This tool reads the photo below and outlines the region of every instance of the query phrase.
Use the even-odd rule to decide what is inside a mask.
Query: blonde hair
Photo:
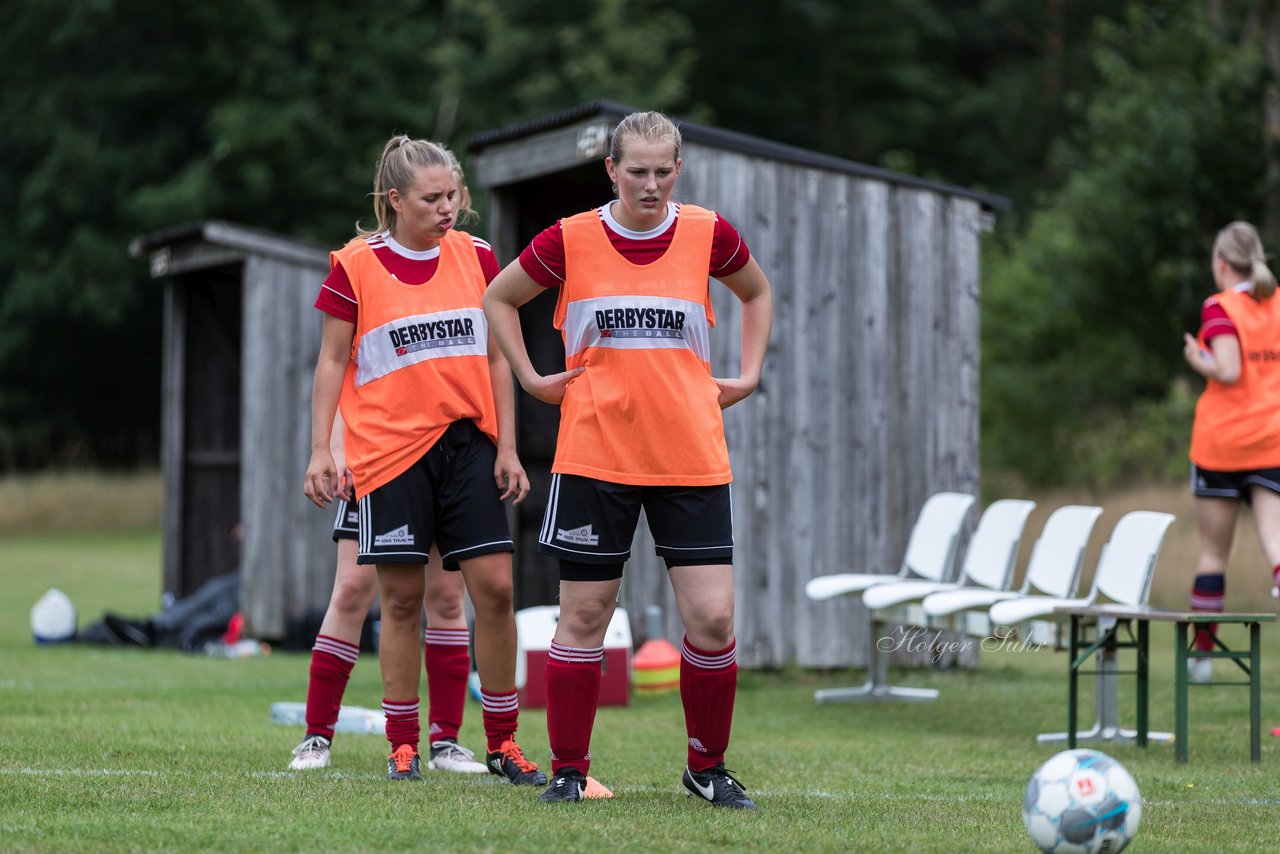
[[[680,131],[674,122],[664,114],[654,111],[632,113],[623,118],[615,128],[611,137],[609,155],[616,165],[623,156],[625,144],[631,140],[637,138],[652,142],[669,141],[674,147],[674,157],[678,160],[682,141]]]
[[[376,226],[372,229],[366,229],[356,222],[357,236],[365,237],[395,229],[397,215],[388,198],[389,191],[394,188],[402,195],[408,192],[415,180],[418,170],[423,168],[442,167],[449,169],[458,185],[456,221],[462,222],[474,217],[462,167],[454,154],[445,146],[428,140],[412,138],[404,134],[395,134],[387,141],[376,168],[372,195]]]
[[[1252,285],[1252,295],[1258,299],[1267,299],[1275,293],[1277,286],[1276,278],[1268,266],[1260,237],[1256,229],[1248,222],[1236,221],[1221,230],[1216,237],[1213,249],[1213,257],[1221,257],[1240,275],[1249,279]]]
[[[458,224],[466,224],[479,220],[479,214],[474,210],[464,171],[456,157],[450,150],[449,154],[453,161],[451,169],[457,189],[456,208],[457,212],[455,219]]]

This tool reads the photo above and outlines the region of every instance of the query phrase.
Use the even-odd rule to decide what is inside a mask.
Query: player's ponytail
[[[1253,259],[1251,279],[1253,295],[1260,300],[1267,299],[1275,293],[1277,286],[1277,280],[1263,258]]]
[[[357,235],[364,237],[395,229],[396,213],[386,196],[393,187],[402,195],[408,192],[414,182],[418,168],[442,166],[450,170],[457,184],[457,221],[462,222],[474,217],[461,165],[451,151],[443,145],[423,139],[415,139],[403,134],[395,134],[387,141],[376,168],[372,197],[376,223],[374,228],[366,229],[356,222]]]
[[[1267,264],[1261,241],[1256,229],[1247,222],[1237,221],[1228,225],[1218,233],[1213,250],[1214,257],[1221,257],[1239,275],[1250,280],[1253,297],[1261,300],[1269,298],[1276,292],[1277,280]]]

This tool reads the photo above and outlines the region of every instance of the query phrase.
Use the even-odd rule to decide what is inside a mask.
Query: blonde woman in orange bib
[[[736,690],[731,472],[720,411],[752,394],[759,381],[771,323],[771,298],[768,280],[733,226],[713,211],[670,201],[681,167],[679,130],[665,115],[649,112],[628,115],[615,128],[605,166],[618,197],[609,204],[565,219],[545,230],[495,280],[485,296],[485,310],[496,338],[525,390],[562,408],[551,489],[538,550],[560,561],[560,614],[545,674],[553,777],[540,799],[547,802],[581,801],[586,794],[591,734],[598,702],[604,634],[614,609],[641,507],[666,566],[686,633],[682,649],[681,688],[688,737],[683,784],[688,793],[722,807],[754,809],[755,805],[725,766]],[[554,322],[565,342],[566,371],[543,377],[536,372],[525,349],[517,309],[548,287],[559,288]],[[709,338],[714,319],[708,277],[721,281],[742,303],[741,363],[738,376],[720,379],[711,376]]]
[[[491,341],[480,301],[498,267],[487,244],[453,228],[467,208],[460,167],[451,152],[436,143],[396,134],[387,143],[377,166],[373,195],[377,224],[331,254],[331,272],[317,305],[324,311],[322,342],[315,373],[312,408],[312,454],[303,485],[307,496],[322,507],[334,499],[343,479],[330,450],[331,428],[338,405],[346,426],[345,453],[358,504],[358,565],[375,565],[382,604],[379,651],[390,754],[388,778],[419,780],[419,694],[423,641],[421,618],[428,558],[434,543],[445,570],[460,571],[475,609],[475,659],[480,678],[488,770],[516,784],[543,785],[546,776],[525,757],[514,739],[519,713],[515,684],[515,624],[512,603],[512,545],[502,501],[522,501],[530,489],[514,445],[514,400],[510,370],[500,350]]]
[[[1222,229],[1215,240],[1211,263],[1217,293],[1204,301],[1199,336],[1184,335],[1184,355],[1188,364],[1208,382],[1197,404],[1190,448],[1192,490],[1195,497],[1200,540],[1200,552],[1191,598],[1193,610],[1223,611],[1225,594],[1225,572],[1241,503],[1250,505],[1264,555],[1272,569],[1273,596],[1280,595],[1280,300],[1275,297],[1277,282],[1267,265],[1258,232],[1249,223],[1235,222]],[[1212,678],[1212,658],[1195,656],[1187,662],[1192,682],[1209,682]],[[1214,625],[1198,633],[1194,643],[1197,651],[1212,651]]]

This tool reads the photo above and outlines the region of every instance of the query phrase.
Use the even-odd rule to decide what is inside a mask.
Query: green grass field
[[[678,787],[685,741],[677,696],[640,697],[628,708],[602,708],[595,730],[593,775],[616,791],[614,800],[556,807],[539,804],[534,790],[430,773],[423,784],[390,784],[382,778],[387,745],[380,737],[339,734],[329,771],[294,774],[283,770],[303,730],[270,723],[267,710],[274,700],[304,700],[308,659],[300,653],[231,661],[161,652],[33,645],[29,633],[28,608],[50,585],[63,589],[78,605],[82,627],[108,609],[141,616],[156,609],[160,578],[160,542],[155,534],[38,535],[0,538],[0,850],[328,850],[419,849],[449,851],[896,850],[951,852],[1034,850],[1021,825],[1021,793],[1032,771],[1058,748],[1036,745],[1034,735],[1065,728],[1065,653],[1048,651],[985,654],[974,672],[895,672],[894,681],[941,689],[940,701],[926,705],[816,706],[813,689],[861,681],[861,673],[743,673],[729,762],[760,805],[756,814],[729,813],[687,800]],[[1268,735],[1280,712],[1280,626],[1266,626],[1263,757],[1260,766],[1248,762],[1248,704],[1244,688],[1192,691],[1189,765],[1177,766],[1169,746],[1103,748],[1130,768],[1145,797],[1142,825],[1132,851],[1263,851],[1280,849],[1280,739]],[[1171,629],[1153,628],[1152,727],[1172,729]],[[376,708],[380,698],[376,659],[364,655],[354,673],[347,702]],[[529,755],[548,763],[544,715],[527,709],[520,736]],[[481,748],[479,705],[469,702],[462,743]],[[1122,717],[1131,724],[1132,693],[1121,691]],[[1082,718],[1092,718],[1092,696],[1082,695]]]

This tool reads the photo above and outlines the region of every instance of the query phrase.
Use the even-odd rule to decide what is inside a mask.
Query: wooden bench
[[[1136,670],[1122,672],[1135,674],[1137,683],[1136,743],[1144,748],[1148,742],[1149,625],[1153,622],[1173,622],[1175,629],[1174,682],[1175,686],[1175,724],[1174,741],[1175,758],[1178,763],[1187,762],[1189,627],[1208,628],[1208,624],[1244,624],[1250,633],[1248,650],[1231,650],[1212,634],[1217,649],[1207,652],[1195,652],[1195,656],[1230,659],[1249,677],[1246,681],[1214,682],[1206,686],[1248,685],[1250,690],[1250,757],[1253,762],[1260,761],[1261,728],[1260,623],[1276,621],[1274,613],[1225,612],[1217,613],[1115,605],[1057,607],[1054,613],[1070,617],[1069,679],[1067,743],[1070,748],[1076,747],[1078,678],[1090,658],[1100,651],[1112,653],[1119,649],[1135,649],[1137,657]],[[1112,677],[1121,671],[1110,671],[1107,675]],[[1127,639],[1119,634],[1123,626]]]

